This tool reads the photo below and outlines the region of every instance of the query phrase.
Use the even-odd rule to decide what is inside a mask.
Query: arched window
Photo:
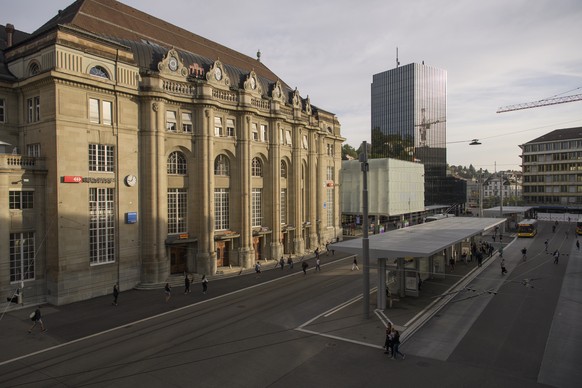
[[[214,174],[218,176],[229,176],[230,174],[229,160],[228,159],[225,155],[218,155],[216,159],[215,158],[214,170]]]
[[[252,163],[252,168],[251,175],[254,177],[262,177],[262,164],[259,158],[253,158]]]
[[[107,71],[102,67],[100,66],[95,66],[90,69],[90,75],[94,76],[108,79],[110,78]]]
[[[283,160],[281,160],[280,169],[280,174],[281,178],[287,178],[287,165],[285,161]]]
[[[186,159],[182,152],[176,151],[170,154],[168,158],[167,165],[167,173],[170,174],[185,175],[187,172],[187,166]]]
[[[40,72],[40,68],[38,63],[36,62],[31,62],[29,66],[29,75],[32,76],[37,74]]]

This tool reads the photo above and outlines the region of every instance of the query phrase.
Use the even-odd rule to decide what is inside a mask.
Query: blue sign
[[[137,223],[137,212],[127,212],[126,215],[126,224],[133,224]]]

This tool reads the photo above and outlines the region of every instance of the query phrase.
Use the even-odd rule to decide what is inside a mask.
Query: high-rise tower
[[[419,162],[425,164],[425,204],[450,204],[451,200],[446,198],[446,148],[446,127],[447,75],[445,70],[422,64],[413,63],[373,75],[371,93],[372,157],[386,157]]]

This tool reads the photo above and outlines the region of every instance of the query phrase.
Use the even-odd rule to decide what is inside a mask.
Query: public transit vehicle
[[[582,235],[582,218],[577,220],[576,229],[576,234],[578,235]]]
[[[526,220],[522,220],[522,221],[518,223],[518,228],[517,233],[518,237],[533,237],[536,235],[537,231],[537,220],[532,219],[528,219]]]

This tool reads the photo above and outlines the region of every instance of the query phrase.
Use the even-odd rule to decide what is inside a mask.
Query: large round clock
[[[130,187],[135,186],[135,185],[137,182],[137,177],[133,175],[127,175],[125,178],[125,184]]]
[[[221,67],[216,67],[214,73],[216,80],[220,81],[222,78],[222,72],[220,68]]]
[[[178,62],[176,58],[174,57],[170,57],[168,64],[170,70],[172,71],[176,71],[178,67]]]

